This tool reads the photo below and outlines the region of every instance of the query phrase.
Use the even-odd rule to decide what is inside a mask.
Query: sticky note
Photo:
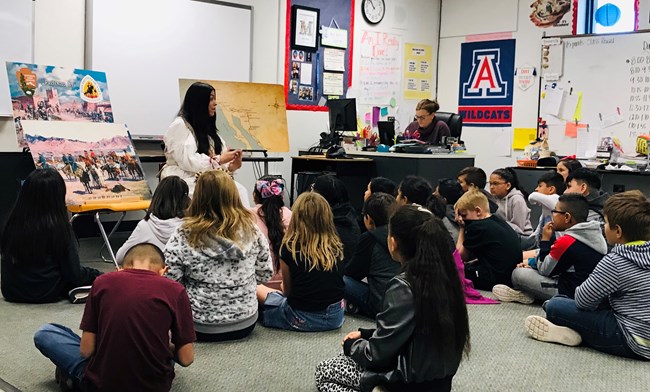
[[[565,129],[565,136],[568,137],[572,138],[576,138],[578,133],[578,129],[585,128],[587,128],[587,124],[578,123],[574,121],[570,122],[566,122]]]
[[[377,122],[379,121],[380,108],[375,106],[375,107],[372,108],[372,126],[375,127],[377,126]]]
[[[380,112],[381,112],[381,116],[384,117],[388,115],[388,107],[381,107]]]
[[[514,133],[512,141],[512,150],[523,150],[531,141],[536,139],[537,135],[537,128],[514,128]]]
[[[365,112],[364,120],[365,118],[365,123],[369,124],[370,122],[371,124],[371,113],[367,112],[366,114]]]

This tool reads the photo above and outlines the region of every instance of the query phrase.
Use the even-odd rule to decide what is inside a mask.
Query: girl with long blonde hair
[[[205,341],[218,341],[240,339],[249,335],[254,328],[257,318],[256,286],[270,279],[273,270],[268,242],[254,222],[254,216],[242,203],[234,181],[226,171],[213,170],[199,174],[193,198],[182,224],[170,239],[165,249],[165,256],[169,269],[167,276],[183,284],[186,288],[191,302],[197,339]]]
[[[262,323],[268,327],[301,331],[322,331],[340,328],[344,320],[343,290],[344,290],[342,261],[343,257],[343,246],[334,226],[332,210],[324,197],[314,192],[300,194],[292,208],[292,218],[284,237],[279,251],[283,282],[282,290],[276,290],[260,285],[257,290],[257,296],[262,308]]]

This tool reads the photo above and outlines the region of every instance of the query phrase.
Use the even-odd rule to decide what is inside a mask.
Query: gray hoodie
[[[173,218],[162,220],[151,214],[148,220],[142,219],[138,224],[128,239],[116,253],[116,260],[120,266],[123,262],[124,256],[131,247],[140,243],[150,243],[157,246],[162,252],[170,237],[182,222],[182,218]]]
[[[273,270],[268,241],[256,225],[254,236],[247,241],[237,244],[229,239],[221,237],[211,239],[206,246],[195,248],[189,245],[187,231],[181,225],[170,239],[165,249],[166,262],[169,267],[167,277],[177,281],[186,287],[191,304],[196,331],[204,333],[221,333],[244,329],[256,322],[258,305],[256,294],[256,286],[271,279]]]
[[[608,299],[614,314],[630,348],[637,354],[650,360],[650,307],[647,302],[650,297],[650,242],[644,242],[638,245],[616,245],[600,262],[586,281],[576,289],[575,297],[577,308],[595,311],[603,300]]]
[[[528,235],[532,234],[533,230],[530,220],[530,208],[527,207],[526,201],[521,191],[515,188],[510,191],[504,198],[496,198],[498,208],[495,214],[500,217],[505,221],[519,234]]]

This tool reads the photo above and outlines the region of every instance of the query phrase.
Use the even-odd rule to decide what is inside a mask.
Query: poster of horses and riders
[[[125,124],[113,124],[113,114],[105,73],[96,71],[30,64],[6,62],[11,95],[13,113],[19,146],[29,148],[37,168],[54,168],[58,170],[66,182],[66,205],[79,205],[142,201],[151,199],[151,192],[147,184],[141,164],[134,149]]]
[[[99,203],[132,202],[151,199],[151,192],[147,184],[141,164],[135,152],[125,125],[109,123],[88,123],[65,121],[31,121],[24,124],[24,136],[37,168],[56,168],[66,181],[66,205],[79,205]]]
[[[73,121],[99,123],[113,123],[113,115],[107,83],[106,73],[97,71],[22,63],[6,62],[13,113],[16,128],[18,143],[19,147],[27,147],[23,134],[23,126],[25,121]]]

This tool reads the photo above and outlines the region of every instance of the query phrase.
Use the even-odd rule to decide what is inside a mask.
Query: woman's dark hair
[[[421,176],[409,175],[403,179],[399,186],[399,191],[403,196],[407,198],[409,203],[415,203],[425,207],[432,194],[433,190],[429,182]]]
[[[571,173],[575,170],[583,167],[581,163],[577,159],[569,158],[563,158],[565,159],[561,159],[558,163],[562,163],[567,169],[569,173]]]
[[[214,154],[219,155],[222,151],[222,145],[221,140],[217,134],[216,121],[216,116],[210,116],[208,110],[211,93],[216,90],[210,85],[202,82],[194,82],[188,89],[185,95],[182,106],[178,114],[184,118],[192,128],[198,145],[197,152],[204,154],[209,155],[210,139],[214,142]]]
[[[369,187],[372,194],[380,192],[392,195],[393,197],[397,197],[396,196],[397,185],[391,180],[385,177],[375,177],[370,180]]]
[[[268,237],[271,247],[271,251],[275,254],[274,263],[274,268],[277,272],[280,269],[279,252],[285,232],[285,228],[283,223],[282,210],[284,206],[284,202],[282,193],[278,195],[270,195],[264,198],[256,185],[254,188],[254,197],[256,204],[258,201],[261,206],[257,212],[258,216],[264,221],[268,231]],[[278,180],[277,176],[263,176],[258,181],[270,181]]]
[[[389,235],[396,240],[398,253],[403,258],[405,274],[413,292],[415,313],[415,333],[426,335],[430,337],[437,352],[443,357],[454,357],[463,351],[467,354],[470,349],[470,335],[466,305],[460,280],[450,247],[449,234],[440,220],[420,207],[409,205],[399,207],[391,218],[389,224]]]
[[[333,175],[323,175],[318,177],[313,185],[313,190],[315,191],[325,198],[330,206],[333,207],[339,204],[348,202],[349,199],[347,190],[342,180]]]
[[[492,173],[497,175],[503,179],[506,183],[510,183],[510,187],[508,193],[514,189],[518,189],[523,195],[527,201],[529,194],[523,189],[520,186],[517,175],[513,169],[509,167],[505,168],[495,169]]]
[[[149,209],[148,209],[144,219],[149,220],[150,216],[153,215],[162,220],[174,218],[184,218],[186,210],[190,202],[188,185],[184,180],[177,176],[169,176],[160,181],[153,195]]]
[[[66,258],[73,233],[68,218],[68,214],[65,202],[66,187],[63,179],[56,169],[38,169],[29,174],[23,184],[14,206],[7,219],[0,242],[1,256],[3,260],[9,260],[13,263],[20,263],[26,265],[38,265],[50,260]]]

